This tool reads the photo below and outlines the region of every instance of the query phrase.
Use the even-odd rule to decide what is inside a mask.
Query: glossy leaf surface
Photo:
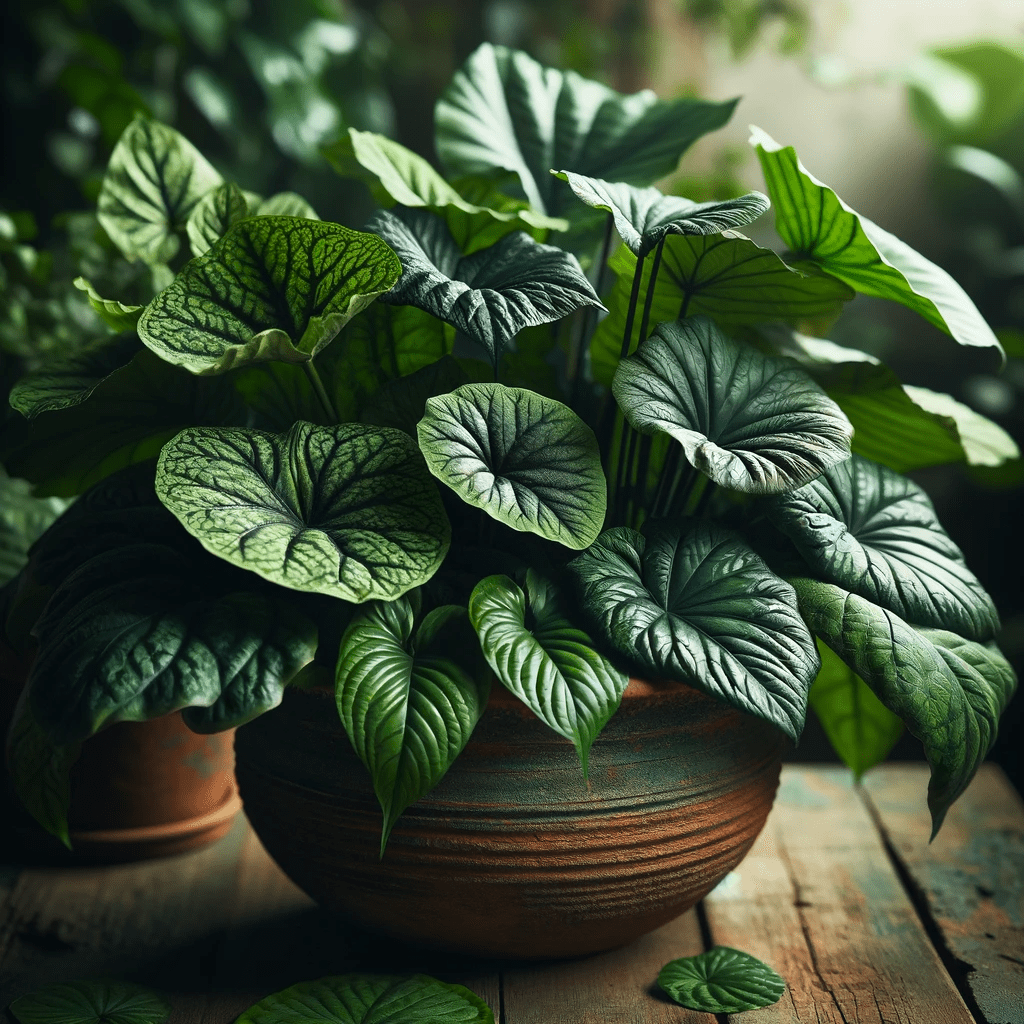
[[[79,980],[68,983],[52,985],[15,1000],[10,1007],[11,1012],[21,1024],[162,1024],[170,1016],[171,1008],[165,998],[142,986],[120,981]]]
[[[725,335],[706,317],[659,324],[635,353],[618,364],[611,390],[628,421],[643,433],[666,432],[682,446],[686,459],[716,483],[735,490],[765,494],[789,490],[820,474],[824,469],[849,457],[852,428],[839,408],[804,371],[785,360],[769,357]]]
[[[359,602],[374,599],[392,600],[432,577],[448,549],[450,529],[438,492],[413,441],[401,431],[353,424],[322,428],[300,420],[284,435],[258,431],[200,428],[183,431],[161,452],[156,485],[160,499],[209,552],[283,586]]]
[[[451,393],[428,399],[418,429],[419,444],[431,473],[458,494],[466,502],[484,510],[491,517],[517,531],[533,533],[577,550],[587,547],[599,535],[606,511],[607,489],[594,432],[566,405],[525,390],[489,383],[464,385]]]
[[[595,738],[618,707],[629,678],[595,650],[591,638],[566,618],[553,585],[531,569],[527,575],[525,592],[507,576],[492,575],[478,582],[470,598],[469,614],[487,661],[501,683],[531,708],[552,730],[572,741],[586,778],[589,750]]]
[[[708,522],[689,520],[675,526],[663,521],[648,521],[642,534],[622,527],[605,531],[595,544],[569,564],[582,609],[594,623],[597,642],[627,658],[642,678],[680,680],[730,705],[778,726],[794,740],[800,735],[806,711],[806,694],[820,666],[815,645],[798,611],[792,587],[772,573],[738,535]]]
[[[785,992],[785,981],[769,966],[751,955],[729,947],[716,946],[704,953],[671,961],[658,974],[658,985],[674,1000],[688,1009],[718,1014],[732,1014],[765,1007],[776,1003]]]
[[[402,270],[395,255],[378,237],[334,224],[299,217],[251,217],[239,222],[205,254],[189,262],[172,284],[155,298],[141,316],[137,330],[144,343],[164,359],[197,374],[218,374],[232,367],[266,359],[305,362],[317,355],[357,313],[394,284]]]
[[[418,601],[405,597],[390,603],[374,602],[356,615],[341,640],[336,677],[336,693],[339,716],[359,757],[369,770],[384,816],[381,844],[381,856],[396,820],[406,808],[435,787],[466,744],[485,707],[490,688],[490,677],[463,607],[447,606],[436,608],[417,623]]]

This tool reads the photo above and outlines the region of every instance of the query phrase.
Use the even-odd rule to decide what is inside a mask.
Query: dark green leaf
[[[268,216],[243,219],[205,254],[189,262],[170,287],[161,292],[145,310],[137,326],[142,340],[164,359],[198,374],[218,374],[234,366],[271,358],[300,363],[315,357],[359,311],[394,284],[402,270],[396,256],[379,238],[334,224],[301,218]]]
[[[759,129],[754,128],[751,141],[756,147],[776,213],[776,229],[796,257],[808,260],[861,293],[893,300],[911,309],[964,345],[1003,348],[961,286],[945,271],[916,252],[911,247],[847,206],[832,190],[812,176],[799,161],[793,147],[782,147]]]
[[[855,456],[800,489],[765,502],[767,515],[794,543],[815,575],[891,610],[914,625],[948,629],[976,640],[989,640],[1000,624],[992,600],[967,566],[959,549],[945,533],[925,492],[917,484],[879,464]]]
[[[487,703],[491,679],[463,607],[445,606],[433,610],[417,625],[418,601],[403,598],[390,603],[374,602],[355,616],[340,643],[336,681],[337,708],[355,751],[370,772],[384,816],[381,844],[381,857],[394,824],[405,809],[436,786],[466,744]]]
[[[936,834],[950,805],[965,790],[995,739],[999,717],[1017,685],[1013,669],[995,647],[970,641],[948,631],[913,627],[896,614],[833,584],[806,579],[793,579],[801,610],[809,625],[871,688],[881,702],[904,722],[910,732],[922,741],[931,772],[927,796],[933,824],[932,836]]]
[[[668,235],[652,301],[650,325],[703,313],[721,324],[755,324],[776,320],[793,321],[836,314],[843,303],[854,296],[850,287],[824,274],[806,275],[786,265],[773,251],[761,247],[734,231],[709,236]],[[610,300],[610,315],[601,322],[591,342],[593,372],[597,382],[609,385],[620,357],[636,257],[623,245],[608,264],[619,275]],[[648,259],[642,272],[641,294],[646,294],[653,262]],[[634,351],[639,343],[639,318],[635,320],[629,351]]]
[[[529,569],[525,592],[506,576],[489,576],[477,584],[470,598],[469,614],[485,657],[501,683],[529,706],[547,725],[573,743],[586,779],[589,750],[595,738],[618,707],[629,678],[595,650],[591,638],[567,619],[551,583]]]
[[[556,176],[567,182],[578,199],[590,206],[610,212],[620,237],[636,256],[643,258],[668,234],[708,235],[743,226],[755,220],[770,207],[767,197],[756,191],[734,199],[697,203],[676,195],[666,195],[654,187],[640,188],[620,182],[610,182],[567,171],[559,171]]]
[[[706,521],[689,521],[676,525],[648,520],[642,534],[623,527],[605,531],[596,543],[569,564],[583,609],[595,624],[595,635],[601,644],[627,658],[638,674],[653,681],[673,678],[779,727],[794,740],[799,736],[805,717],[807,692],[820,666],[815,644],[798,612],[792,586],[775,576],[738,535]]]
[[[493,366],[499,362],[503,351],[519,331],[530,326],[549,323],[585,306],[603,307],[574,256],[557,247],[540,244],[522,232],[510,233],[488,248],[463,257],[444,221],[425,211],[405,210],[400,215],[380,210],[366,226],[381,237],[396,251],[404,269],[396,286],[381,299],[386,303],[414,305],[449,323],[478,342],[486,350]]]
[[[413,441],[401,431],[355,424],[323,427],[300,421],[284,435],[259,431],[201,428],[182,431],[162,452],[157,472],[157,494],[188,530],[213,554],[284,586],[360,602],[373,599],[393,600],[432,577],[449,548],[450,529],[438,492]]]
[[[785,981],[769,966],[751,955],[730,947],[716,946],[704,953],[671,961],[658,974],[658,984],[672,999],[688,1009],[718,1014],[733,1014],[768,1006],[777,1002],[785,990]]]
[[[690,98],[662,101],[649,90],[626,96],[570,71],[564,72],[542,66],[524,53],[484,43],[471,55],[452,80],[435,108],[436,144],[441,161],[453,175],[474,174],[500,169],[516,172],[526,199],[538,210],[556,217],[573,213],[571,193],[549,173],[552,168],[566,168],[584,175],[645,186],[674,170],[681,155],[697,138],[727,123],[736,101],[712,103]]]
[[[140,258],[148,264],[166,263],[176,255],[179,247],[177,232],[184,231],[192,210],[203,196],[221,183],[221,177],[197,150],[175,130],[148,117],[138,115],[124,131],[112,153],[98,199],[98,215],[100,223],[116,246],[130,259]]]
[[[826,645],[819,640],[818,647],[823,666],[810,690],[809,701],[834,749],[843,762],[852,770],[857,779],[874,766],[884,760],[903,732],[903,724],[899,717],[885,707],[863,680]]]
[[[199,256],[205,253],[224,236],[231,226],[249,215],[248,203],[240,188],[232,182],[225,182],[211,190],[193,207],[186,226],[190,246],[193,256]]]
[[[417,425],[424,415],[427,400],[448,393],[469,382],[469,377],[457,360],[450,356],[445,356],[407,376],[395,379],[384,385],[368,402],[361,421],[379,426],[393,427],[401,430],[413,437],[417,437]]]
[[[613,394],[631,425],[645,433],[661,432],[670,435],[682,446],[686,459],[719,485],[740,491],[765,494],[793,489],[816,476],[826,468],[849,457],[852,428],[840,410],[805,372],[786,360],[769,357],[723,334],[704,316],[659,325],[634,354],[619,363],[612,385]]]
[[[429,399],[418,427],[419,444],[431,473],[456,492],[466,502],[484,510],[491,517],[517,531],[533,533],[579,551],[588,546],[600,533],[606,511],[607,489],[594,432],[567,406],[529,391],[496,384],[466,384],[450,394]]]
[[[405,976],[348,974],[301,983],[269,996],[244,1012],[234,1024],[494,1024],[494,1016],[485,1002],[463,986],[446,984],[425,975]]]
[[[4,585],[19,572],[27,559],[27,553],[31,545],[64,510],[67,503],[57,498],[40,498],[33,495],[31,486],[24,480],[10,478],[0,467],[0,586]]]
[[[163,997],[148,989],[131,983],[116,981],[81,980],[69,983],[52,985],[15,1000],[9,1010],[21,1024],[162,1024],[170,1015],[171,1007]]]
[[[90,305],[106,324],[118,332],[134,331],[136,325],[144,307],[140,305],[126,304],[119,301],[103,298],[86,278],[79,276],[74,279],[73,286],[86,293]]]

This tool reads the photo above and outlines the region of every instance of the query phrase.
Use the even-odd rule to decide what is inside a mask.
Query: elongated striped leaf
[[[141,340],[162,358],[197,374],[218,374],[236,366],[269,359],[300,363],[315,357],[354,316],[395,283],[402,269],[396,256],[380,238],[339,225],[302,218],[269,216],[243,219],[205,254],[189,262],[170,287],[161,292],[144,311],[137,326]]]
[[[754,127],[750,142],[756,147],[776,213],[776,228],[796,258],[809,260],[861,293],[886,298],[908,307],[964,345],[1003,348],[969,297],[947,272],[844,203],[835,193],[802,166],[793,147],[782,147],[762,131]]]
[[[246,430],[199,428],[182,431],[164,449],[158,464],[156,486],[160,499],[211,553],[283,586],[359,602],[375,599],[392,600],[431,578],[449,548],[450,528],[438,492],[413,441],[401,431],[353,424],[322,428],[300,420],[285,435]]]
[[[766,494],[789,490],[817,476],[828,467],[849,457],[852,429],[845,416],[804,371],[787,361],[767,356],[721,333],[710,319],[697,317],[659,325],[637,350],[618,365],[612,385],[613,395],[632,426],[646,433],[665,432],[682,446],[686,459],[716,483],[739,491]]]
[[[618,707],[629,678],[595,650],[590,636],[569,621],[559,603],[553,585],[531,569],[527,575],[525,592],[508,577],[498,575],[485,578],[474,589],[469,602],[469,614],[485,657],[501,683],[531,708],[551,729],[573,742],[586,779],[590,746]]]
[[[355,616],[342,638],[335,677],[338,712],[355,750],[371,774],[384,817],[381,841],[381,857],[396,820],[408,806],[433,789],[465,746],[486,705],[491,679],[463,607],[447,606],[434,609],[417,623],[419,600],[406,597],[390,603],[373,602]]]

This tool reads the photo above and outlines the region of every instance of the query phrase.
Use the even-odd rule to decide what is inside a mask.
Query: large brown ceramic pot
[[[440,784],[398,819],[382,860],[379,856],[381,815],[367,772],[350,747],[329,690],[287,691],[283,706],[238,730],[236,738],[236,769],[245,811],[272,858],[312,898],[371,929],[409,941],[476,955],[518,958],[554,958],[583,955],[623,945],[689,909],[743,858],[765,823],[777,786],[785,739],[780,730],[727,707],[682,684],[650,685],[633,679],[619,709],[591,748],[589,785],[584,782],[572,745],[554,734],[519,701],[498,685],[468,745]]]

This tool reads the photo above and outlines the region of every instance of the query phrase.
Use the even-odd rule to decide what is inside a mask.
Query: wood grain
[[[922,899],[948,950],[962,966],[964,980],[986,1024],[1024,1024],[1024,805],[997,765],[985,764],[961,799],[953,805],[936,839],[929,846],[930,822],[924,799],[928,778],[927,766],[881,766],[866,776],[864,788],[883,833]]]
[[[776,1005],[736,1017],[743,1024],[801,1024],[816,1022],[855,1024],[970,1024],[974,1020],[936,953],[889,860],[879,834],[846,769],[808,768],[785,766],[779,794],[765,830],[751,854],[730,877],[704,900],[712,942],[744,949],[773,966],[787,980],[787,992]]]

